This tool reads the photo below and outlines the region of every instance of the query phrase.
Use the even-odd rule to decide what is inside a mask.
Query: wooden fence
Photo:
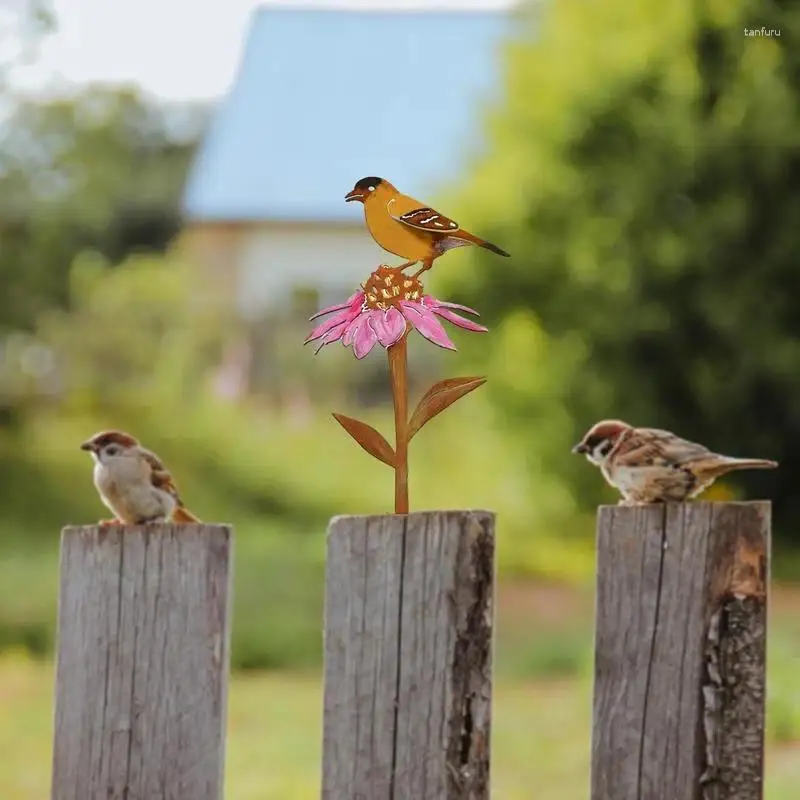
[[[768,502],[600,508],[599,514],[591,800],[761,800],[763,793],[765,654],[770,525]],[[377,517],[338,517],[331,522],[327,545],[322,800],[485,800],[489,799],[495,535],[491,512],[453,511]],[[65,528],[62,536],[52,800],[220,800],[222,796],[231,596],[232,531],[224,525]]]
[[[226,525],[66,528],[62,533],[61,550],[52,800],[219,800],[222,796],[230,628],[232,533]]]
[[[770,505],[765,503],[702,503],[634,508],[604,507],[599,510],[595,658],[594,712],[592,746],[591,800],[760,800],[763,793],[766,616],[769,567]]]

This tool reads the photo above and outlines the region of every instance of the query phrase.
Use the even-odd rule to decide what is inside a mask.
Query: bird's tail
[[[779,466],[778,462],[772,460],[762,459],[737,458],[725,456],[718,456],[713,462],[708,464],[707,471],[715,476],[720,476],[738,470],[761,469],[773,469]]]
[[[176,523],[198,523],[202,521],[194,515],[183,506],[177,506],[173,512],[172,517],[172,521]]]
[[[487,241],[481,241],[480,246],[494,253],[504,257],[510,257],[510,254],[497,246]]]
[[[510,254],[492,243],[491,243],[465,231],[459,230],[454,236],[463,240],[465,240],[501,256],[506,257],[510,257]]]

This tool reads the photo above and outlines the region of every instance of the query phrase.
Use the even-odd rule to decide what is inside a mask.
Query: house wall
[[[254,222],[223,225],[216,223],[189,223],[181,236],[180,252],[198,267],[203,279],[232,299],[243,318],[253,320],[287,307],[296,292],[315,293],[320,307],[341,302],[382,262],[396,263],[397,259],[387,254],[376,245],[359,219],[359,223],[350,226],[340,225]]]
[[[377,246],[359,220],[359,225],[345,226],[323,225],[262,224],[244,229],[237,258],[239,271],[237,293],[237,303],[240,313],[246,318],[255,318],[289,304],[295,291],[316,291],[319,307],[341,302],[349,296],[374,268],[387,259],[387,254]],[[394,257],[388,256],[393,263]]]
[[[381,357],[371,360],[372,370],[341,352],[326,354],[325,364],[340,356],[333,373],[308,368],[313,350],[303,349],[305,361],[297,361],[300,344],[310,329],[307,318],[318,309],[345,301],[380,263],[398,264],[400,260],[377,247],[358,216],[358,224],[348,225],[249,222],[229,223],[187,223],[177,245],[182,256],[196,266],[198,285],[234,305],[243,320],[250,323],[242,337],[228,343],[213,381],[219,392],[231,398],[252,392],[280,396],[289,393],[294,403],[312,385],[349,386],[358,402],[376,396],[374,372],[376,362],[386,369]],[[438,377],[439,353],[416,336],[411,346],[419,349],[414,353],[415,377],[429,383]],[[380,387],[385,385],[385,375],[381,374]]]
[[[247,238],[247,225],[239,223],[188,223],[181,232],[175,244],[176,253],[197,269],[199,282],[208,289],[228,298],[235,298],[238,293],[238,284],[239,256],[242,244]]]

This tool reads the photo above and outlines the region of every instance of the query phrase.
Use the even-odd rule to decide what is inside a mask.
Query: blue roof
[[[481,102],[491,100],[500,80],[499,48],[509,28],[509,17],[504,11],[400,12],[265,8],[258,9],[253,18],[239,74],[229,95],[220,105],[191,170],[184,197],[184,214],[193,220],[355,221],[354,209],[342,199],[357,179],[370,174],[388,178],[404,192],[424,198],[432,188],[457,176],[481,140]]]

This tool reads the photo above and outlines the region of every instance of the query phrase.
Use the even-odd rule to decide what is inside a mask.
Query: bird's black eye
[[[612,448],[612,442],[607,439],[599,445],[598,451],[601,456],[605,456],[609,453]]]
[[[113,456],[119,454],[120,450],[118,446],[114,444],[109,444],[111,445],[106,446],[105,451],[104,451],[106,455]]]

